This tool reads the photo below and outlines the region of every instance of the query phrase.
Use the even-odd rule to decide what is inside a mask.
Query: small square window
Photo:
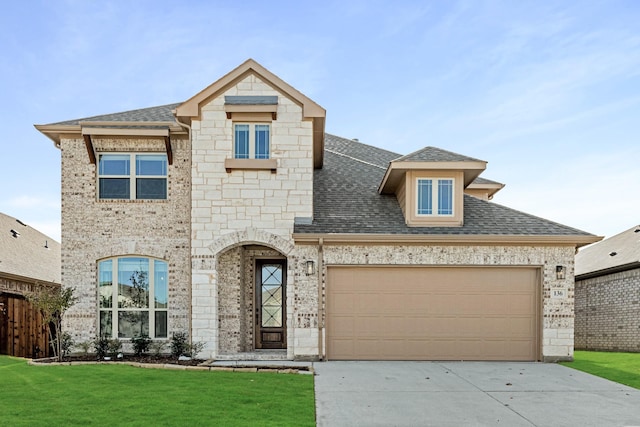
[[[270,124],[242,124],[236,123],[234,126],[234,158],[239,159],[270,159]]]

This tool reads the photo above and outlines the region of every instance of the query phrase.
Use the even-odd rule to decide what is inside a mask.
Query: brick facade
[[[169,276],[169,314],[168,325],[169,335],[178,331],[188,332],[190,318],[190,190],[191,148],[188,139],[172,139],[173,163],[168,169],[168,200],[128,200],[106,201],[97,199],[97,166],[90,163],[83,139],[63,138],[61,142],[62,180],[62,286],[75,288],[78,302],[69,309],[64,319],[64,327],[71,331],[75,342],[92,340],[98,333],[97,262],[105,258],[130,255],[159,258],[168,262]],[[93,138],[95,152],[166,152],[163,139],[146,138]]]
[[[634,269],[582,280],[576,281],[575,348],[582,350],[609,351],[640,352],[640,268]]]

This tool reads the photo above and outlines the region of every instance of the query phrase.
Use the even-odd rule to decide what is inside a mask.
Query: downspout
[[[318,266],[317,270],[318,278],[318,347],[319,359],[324,360],[325,351],[324,346],[324,312],[323,289],[324,282],[323,279],[323,238],[319,238],[318,243],[318,260],[317,264]]]

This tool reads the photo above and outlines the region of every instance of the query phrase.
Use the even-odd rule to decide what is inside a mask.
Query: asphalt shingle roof
[[[377,190],[390,161],[482,161],[477,159],[433,147],[427,147],[404,156],[393,152],[329,134],[325,134],[324,168],[314,171],[314,221],[310,224],[296,224],[293,229],[297,233],[355,233],[388,234],[424,234],[499,235],[534,236],[551,235],[592,236],[589,233],[486,201],[464,195],[464,225],[460,227],[408,227],[405,223],[404,216],[394,195],[380,195]],[[54,125],[76,125],[83,121],[141,122],[174,121],[172,112],[180,103],[159,106],[54,123]],[[497,182],[478,177],[474,182],[484,184]]]
[[[77,125],[82,121],[95,121],[132,122],[140,122],[175,121],[175,118],[171,111],[183,103],[174,103],[165,105],[133,110],[122,112],[95,116],[53,123],[50,125]]]
[[[46,235],[8,215],[0,213],[0,272],[46,282],[61,283],[61,257],[60,244]]]
[[[377,190],[386,170],[385,162],[399,157],[399,155],[354,141],[329,135],[325,139],[325,154],[324,167],[314,172],[314,219],[311,225],[296,224],[293,231],[297,233],[341,233],[396,234],[463,235],[506,235],[527,236],[568,235],[591,236],[589,233],[470,196],[464,195],[464,225],[460,227],[408,227],[395,195],[380,195]]]

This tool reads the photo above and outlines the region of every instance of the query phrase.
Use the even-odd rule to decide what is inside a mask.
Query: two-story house
[[[492,203],[490,199],[503,185],[480,177],[487,162],[431,147],[405,156],[325,133],[325,109],[254,61],[248,60],[185,102],[37,126],[62,152],[62,284],[77,289],[80,300],[64,318],[78,341],[101,335],[126,339],[142,333],[163,341],[179,330],[188,332],[193,340],[206,342],[204,356],[212,358],[268,357],[294,359],[511,360],[553,360],[573,358],[573,271],[575,248],[599,240],[596,236]]]

